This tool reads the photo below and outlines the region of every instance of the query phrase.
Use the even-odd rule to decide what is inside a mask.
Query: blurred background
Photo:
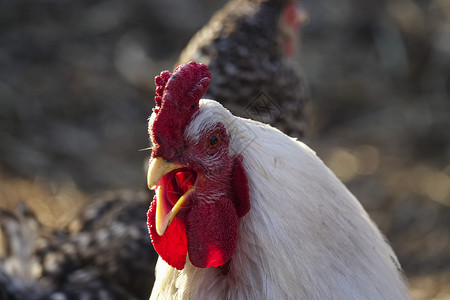
[[[148,147],[147,120],[153,106],[154,76],[166,69],[172,70],[178,56],[191,37],[226,0],[164,0],[58,1],[15,0],[0,2],[0,208],[12,208],[21,200],[36,211],[41,222],[50,227],[65,227],[90,196],[108,190],[146,190],[145,169],[148,151],[139,151]],[[307,142],[358,198],[390,241],[404,267],[414,299],[450,299],[450,0],[340,0],[302,0],[301,4],[311,19],[303,28],[298,64],[308,83],[312,100],[312,133]]]

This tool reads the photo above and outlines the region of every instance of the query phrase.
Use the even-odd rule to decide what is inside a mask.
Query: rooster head
[[[191,62],[175,69],[173,74],[165,71],[155,78],[156,89],[155,108],[149,122],[149,132],[153,145],[148,175],[149,188],[155,190],[155,196],[148,212],[148,227],[155,250],[169,265],[180,270],[184,268],[187,255],[194,266],[201,268],[222,266],[231,258],[237,246],[239,218],[245,215],[250,209],[248,183],[241,156],[230,152],[229,146],[230,142],[228,132],[224,124],[217,121],[197,132],[188,132],[190,123],[195,119],[198,113],[201,99],[210,84],[210,73],[206,65]]]

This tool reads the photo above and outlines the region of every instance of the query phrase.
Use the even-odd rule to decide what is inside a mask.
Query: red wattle
[[[186,230],[189,259],[193,265],[200,268],[215,267],[221,266],[227,262],[233,254],[236,248],[238,236],[238,218],[233,203],[227,198],[222,197],[209,203],[200,200],[193,206],[187,218]]]
[[[165,233],[160,237],[156,231],[155,221],[156,211],[156,197],[155,195],[147,214],[147,222],[148,228],[154,248],[164,261],[173,267],[179,270],[183,269],[186,261],[187,251],[187,244],[185,226],[181,221],[176,218],[174,218]]]

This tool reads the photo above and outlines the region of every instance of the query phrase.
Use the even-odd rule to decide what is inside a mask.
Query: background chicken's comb
[[[155,77],[156,90],[155,101],[156,106],[154,111],[156,116],[152,129],[153,143],[155,146],[152,153],[152,157],[161,156],[169,161],[175,155],[180,145],[185,128],[193,115],[198,109],[198,104],[201,97],[205,94],[210,82],[211,75],[207,66],[203,64],[191,61],[188,64],[184,64],[177,67],[172,74],[167,71],[163,71],[160,75]]]

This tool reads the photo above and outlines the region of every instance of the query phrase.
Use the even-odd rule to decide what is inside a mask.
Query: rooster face
[[[190,124],[197,116],[200,97],[204,94],[199,92],[197,102],[187,101],[189,107],[183,107],[183,101],[169,96],[177,93],[166,87],[177,86],[176,82],[171,84],[171,80],[188,82],[196,73],[200,64],[191,63],[176,70],[167,82],[160,106],[156,108],[150,120],[149,128],[154,145],[148,175],[148,186],[156,192],[148,214],[148,225],[153,245],[161,257],[169,264],[178,269],[183,269],[187,255],[194,266],[203,268],[222,266],[230,259],[236,248],[238,232],[238,218],[246,214],[249,209],[248,185],[241,156],[229,154],[229,139],[225,125],[220,122],[210,123],[194,130]],[[186,117],[186,110],[192,114],[184,120],[176,119],[173,127],[172,118],[165,117],[166,109],[175,109],[184,111],[181,117]],[[192,81],[192,89],[198,88],[199,77]],[[173,137],[169,143],[165,143],[167,135]],[[189,96],[189,89],[185,91]]]
[[[225,192],[232,171],[233,159],[228,156],[228,137],[224,125],[219,123],[202,134],[197,140],[192,140],[184,141],[185,146],[182,152],[178,153],[177,157],[169,161],[162,157],[154,157],[151,161],[148,174],[148,187],[156,191],[157,201],[156,221],[155,228],[158,235],[162,236],[165,232],[170,223],[176,215],[180,219],[185,221],[189,209],[198,198],[216,198]]]

